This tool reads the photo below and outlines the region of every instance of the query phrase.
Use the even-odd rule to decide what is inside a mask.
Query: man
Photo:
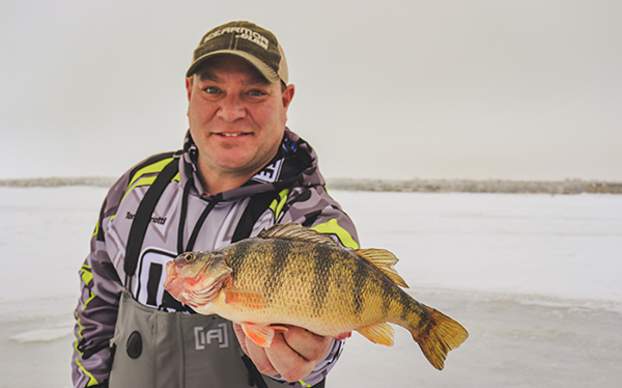
[[[91,242],[91,251],[80,271],[82,295],[75,311],[76,324],[72,373],[74,387],[242,387],[323,386],[326,374],[339,356],[343,341],[317,335],[296,326],[279,335],[268,350],[258,347],[235,325],[217,316],[202,316],[177,302],[163,288],[166,263],[183,251],[217,249],[255,234],[276,223],[296,222],[331,235],[346,248],[358,248],[355,229],[349,218],[326,192],[315,154],[308,143],[286,128],[287,112],[296,90],[288,81],[287,63],[282,49],[272,32],[248,22],[231,22],[210,30],[200,41],[186,76],[189,128],[182,151],[152,156],[125,173],[111,188],[103,204]]]

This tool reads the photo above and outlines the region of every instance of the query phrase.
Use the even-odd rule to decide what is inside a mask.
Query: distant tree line
[[[357,191],[417,192],[456,192],[479,193],[532,193],[565,194],[597,193],[608,194],[622,194],[622,182],[614,182],[571,179],[556,181],[483,180],[469,180],[455,179],[451,180],[431,179],[393,180],[366,179],[337,178],[328,180],[329,189]],[[110,187],[115,179],[108,177],[49,177],[47,178],[8,179],[0,179],[0,187],[46,187],[79,186]]]
[[[420,192],[456,192],[479,193],[536,193],[559,194],[601,193],[614,194],[622,194],[622,182],[591,181],[587,180],[571,179],[559,181],[529,181],[507,180],[468,180],[456,179],[452,180],[430,179],[389,180],[337,178],[329,180],[328,185],[331,189],[358,191]]]
[[[30,187],[52,187],[75,186],[107,187],[109,187],[114,183],[114,179],[109,177],[48,177],[44,178],[7,179],[0,179],[0,187],[21,187],[25,188]]]

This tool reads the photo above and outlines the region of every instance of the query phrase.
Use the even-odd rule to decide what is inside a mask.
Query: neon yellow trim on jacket
[[[95,386],[99,384],[98,380],[87,370],[78,358],[77,359],[76,357],[75,362],[78,367],[89,379],[88,383],[87,383],[86,387],[90,387]],[[75,342],[75,347],[77,351],[77,339]]]
[[[90,270],[85,269],[84,265],[80,270],[80,274],[81,278],[85,285],[88,285],[92,282],[93,278],[92,272]]]
[[[352,237],[348,231],[339,225],[336,219],[331,219],[324,223],[313,226],[311,229],[313,229],[320,233],[327,234],[332,234],[337,236],[342,245],[348,248],[353,249],[358,249],[359,245]]]
[[[164,168],[173,158],[165,158],[165,159],[151,164],[144,167],[140,169],[132,176],[125,193],[123,199],[131,192],[137,187],[152,184],[155,180],[155,176],[147,177],[144,178],[143,175],[148,174],[156,174],[162,171]]]
[[[158,175],[152,175],[147,177],[143,177],[143,175],[148,174],[153,174],[160,173],[174,158],[166,158],[162,160],[149,165],[137,171],[131,179],[127,189],[123,197],[123,199],[131,192],[137,187],[146,186],[153,184],[157,176]],[[178,182],[181,180],[181,176],[179,172],[171,180]]]
[[[77,333],[78,337],[82,338],[83,336],[83,332],[84,328],[79,319],[77,319],[76,322],[78,327],[78,331]],[[90,301],[94,299],[95,295],[91,292],[90,296],[89,297],[86,302],[86,303],[83,304],[83,308],[87,306]],[[78,338],[76,338],[75,345],[76,350],[78,351],[81,356],[83,353],[77,347]]]
[[[145,177],[139,179],[133,184],[129,187],[125,195],[134,190],[135,188],[143,186],[152,185],[155,180],[157,176],[157,175],[153,176]]]
[[[99,231],[99,220],[97,221],[91,236],[92,238],[97,236],[97,235]]]
[[[89,303],[95,298],[95,294],[91,291],[89,291],[89,296],[84,302],[82,305],[82,310],[83,310],[87,308]],[[78,327],[78,337],[82,337],[83,330],[84,328],[79,319],[79,318],[76,320]],[[81,355],[83,353],[78,350]],[[76,345],[76,350],[77,348],[77,343]],[[92,279],[92,274],[91,277]]]
[[[131,179],[128,185],[128,188],[132,186],[136,181],[144,175],[152,173],[157,173],[161,172],[164,168],[173,158],[166,158],[159,161],[146,166],[138,170]],[[130,191],[132,190],[127,190]]]
[[[75,362],[78,367],[83,374],[89,378],[89,380],[86,387],[94,386],[99,384],[99,381],[85,368],[80,359],[76,357]],[[83,282],[87,285],[91,283],[93,276],[90,271],[91,267],[84,263],[80,270],[80,275]],[[74,347],[76,351],[81,357],[84,354],[78,348],[78,339],[83,337],[83,332],[84,328],[79,318],[76,321],[78,328],[77,337],[74,342]],[[87,308],[88,304],[95,298],[95,294],[89,289],[89,296],[84,302],[82,306],[82,311]]]
[[[274,215],[275,220],[278,220],[280,215],[287,200],[288,194],[289,194],[289,190],[290,189],[286,188],[279,192],[279,196],[280,198],[279,200],[275,199],[272,201],[269,207],[272,211]]]

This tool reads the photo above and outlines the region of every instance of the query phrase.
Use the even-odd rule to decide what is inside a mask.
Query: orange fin
[[[361,249],[353,250],[352,252],[372,265],[377,268],[396,284],[407,289],[408,286],[404,280],[396,271],[393,267],[398,261],[397,257],[390,251],[382,249],[369,248],[367,249]]]
[[[241,305],[248,308],[255,309],[263,309],[266,305],[266,301],[264,295],[260,293],[238,289],[232,288],[224,289],[225,297],[225,303],[230,304],[236,304]]]
[[[332,245],[336,247],[340,247],[332,238],[325,234],[322,234],[312,229],[304,227],[301,225],[293,223],[289,223],[287,224],[277,224],[259,233],[258,237],[264,239],[276,238],[281,239],[305,241],[315,243]]]
[[[243,322],[245,323],[241,323],[241,327],[246,336],[249,338],[257,345],[264,348],[270,348],[275,332],[285,332],[288,330],[286,326],[272,325],[264,325],[256,324],[248,322]]]
[[[389,346],[393,346],[393,328],[389,324],[385,322],[356,329],[360,334],[364,336],[372,342],[378,344]]]

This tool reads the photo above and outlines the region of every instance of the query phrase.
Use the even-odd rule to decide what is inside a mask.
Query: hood
[[[286,128],[282,141],[276,156],[261,170],[240,187],[212,196],[224,201],[233,200],[269,191],[276,191],[293,184],[304,186],[322,186],[326,183],[318,168],[317,156],[311,146],[303,139],[292,131]],[[202,181],[199,175],[197,163],[198,157],[198,150],[188,130],[185,138],[180,168],[181,184],[185,186],[189,180],[196,194],[206,199],[211,196],[203,195],[205,191]]]

